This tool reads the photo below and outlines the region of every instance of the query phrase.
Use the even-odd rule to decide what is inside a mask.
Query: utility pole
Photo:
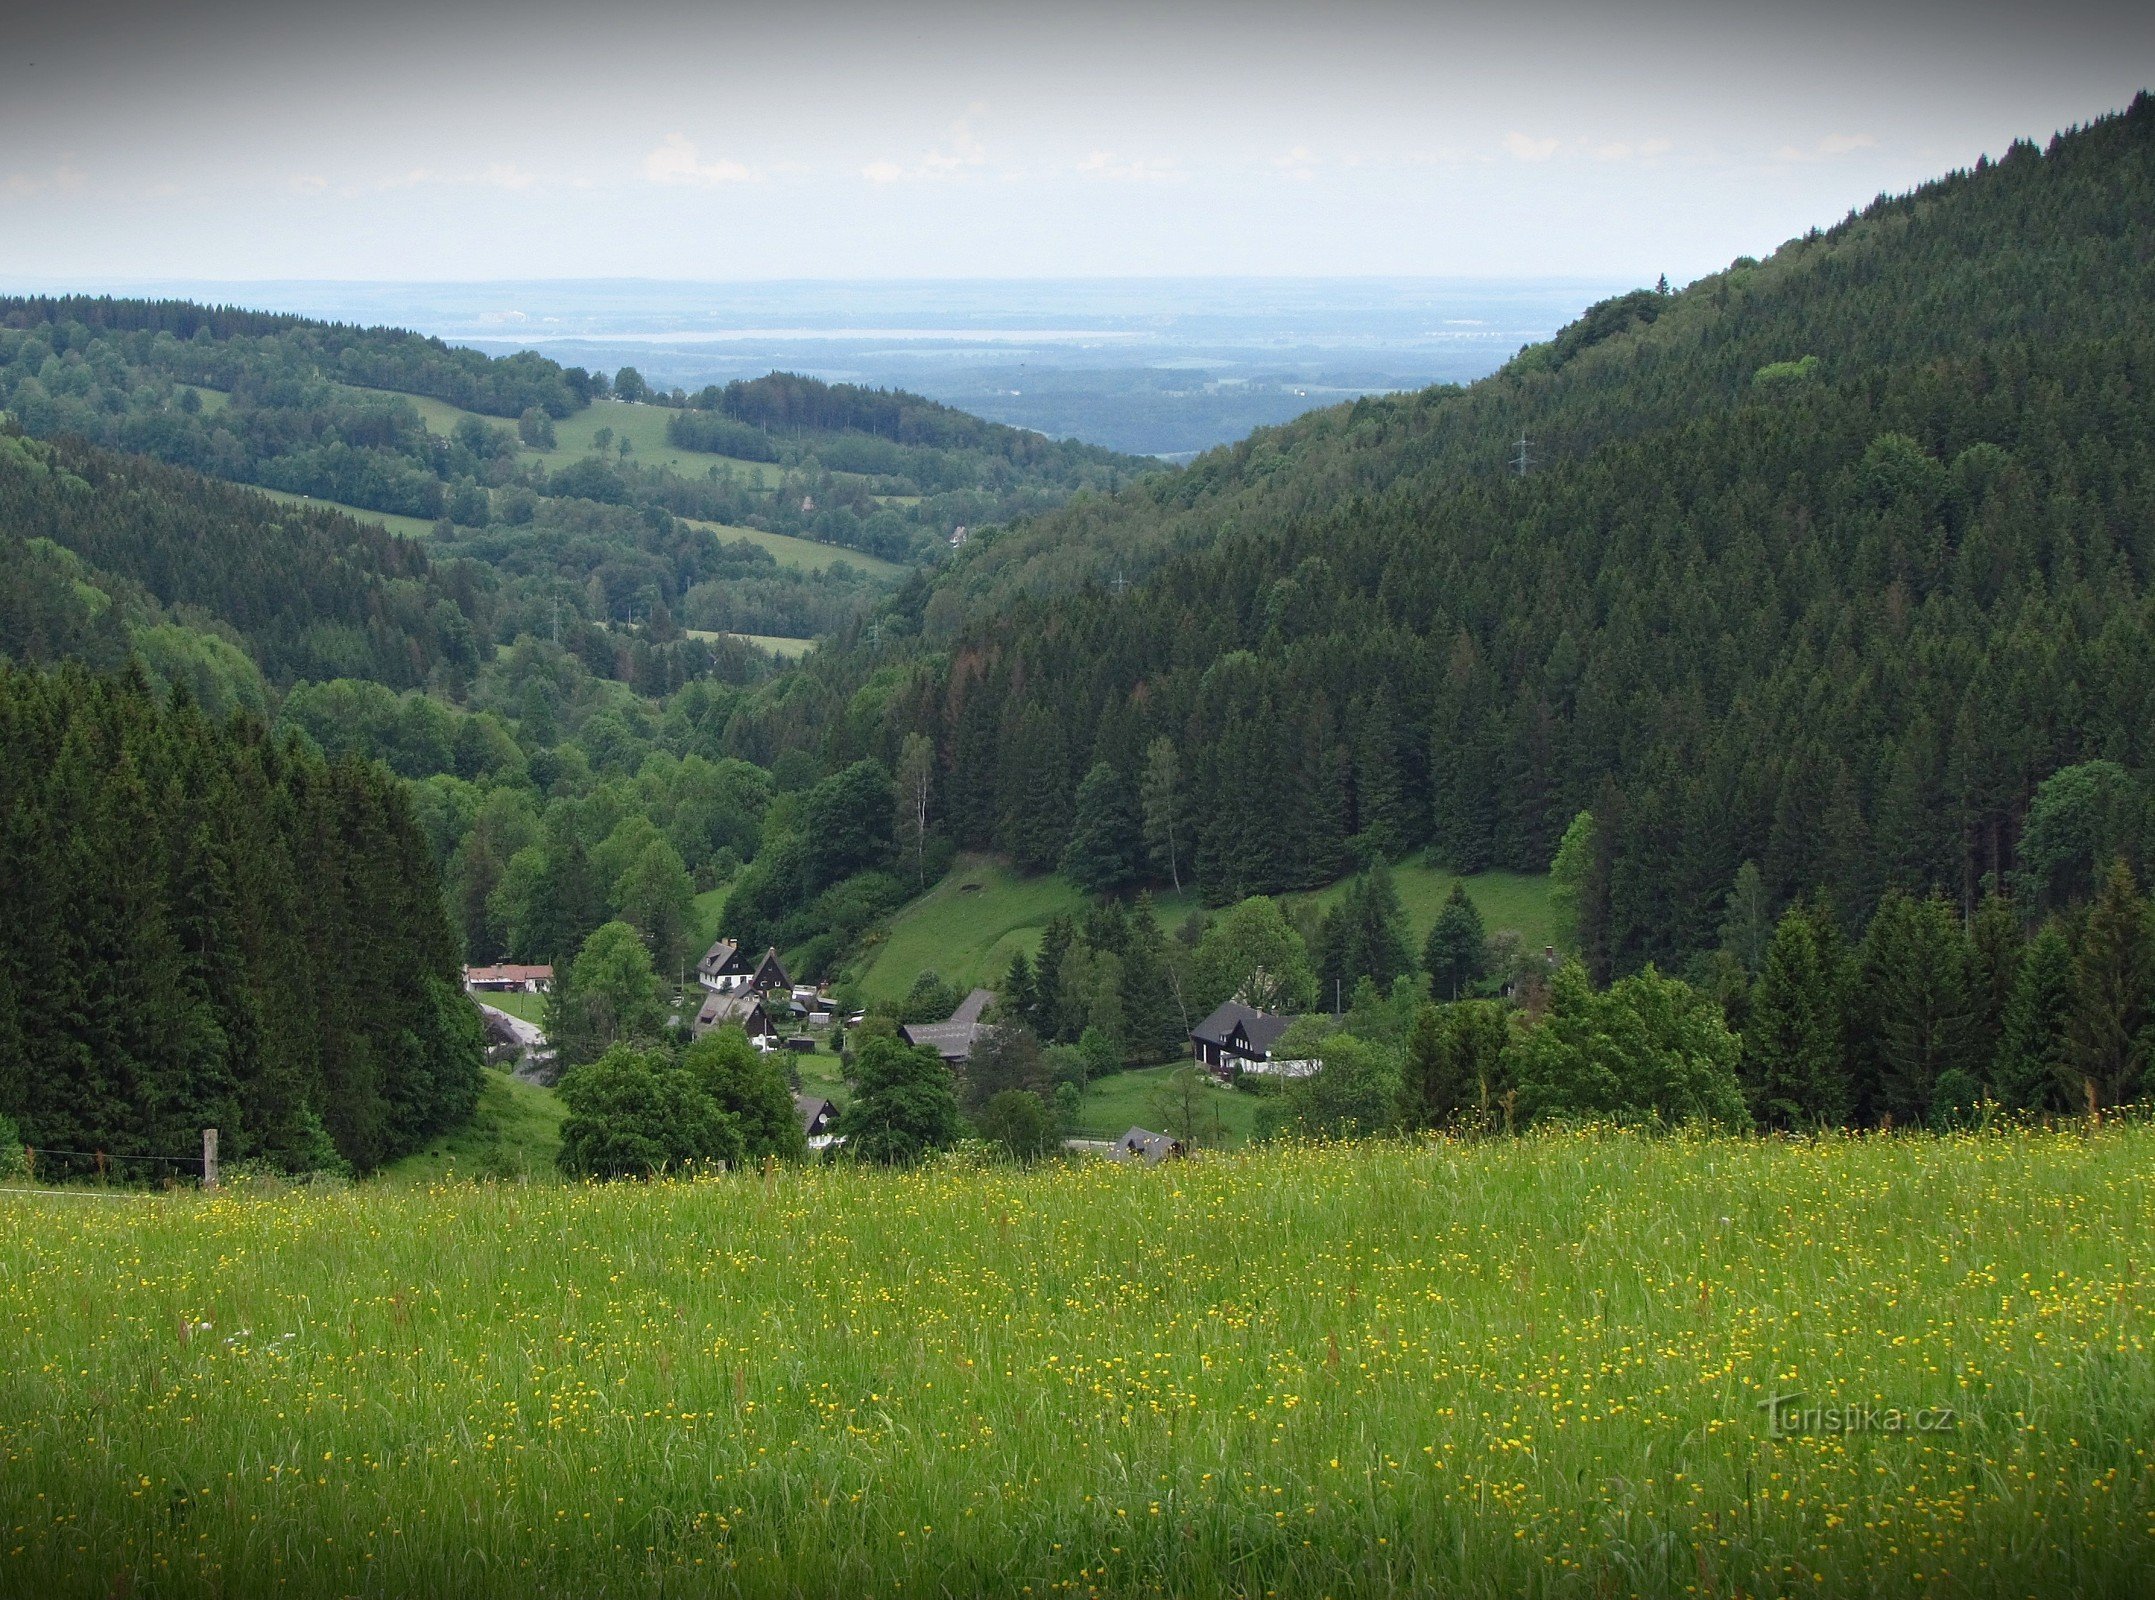
[[[1128,581],[1119,567],[1117,572],[1109,587],[1119,598],[1126,590],[1128,586]]]
[[[1524,477],[1529,473],[1532,463],[1531,451],[1532,447],[1530,438],[1523,432],[1514,447],[1516,453],[1511,463],[1517,475]]]

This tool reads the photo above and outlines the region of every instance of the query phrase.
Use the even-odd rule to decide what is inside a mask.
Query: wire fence
[[[57,1149],[27,1145],[23,1147],[25,1177],[46,1184],[90,1184],[130,1189],[178,1187],[182,1183],[201,1184],[207,1167],[202,1153],[185,1156]]]

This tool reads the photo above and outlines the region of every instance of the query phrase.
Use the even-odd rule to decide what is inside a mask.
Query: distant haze
[[[648,278],[682,280],[1284,275],[1683,281],[1951,167],[2121,106],[2155,76],[2155,6],[1950,4],[1318,5],[1027,5],[537,3],[79,0],[10,11],[0,62],[0,288],[143,280]]]
[[[1179,456],[1238,438],[1254,428],[1368,392],[1477,379],[1528,343],[1546,338],[1594,300],[1633,284],[1617,279],[1144,279],[975,279],[706,283],[635,280],[554,280],[458,283],[136,280],[118,286],[135,292],[266,306],[344,321],[409,326],[497,354],[530,347],[567,364],[613,371],[629,363],[658,385],[688,389],[785,369],[836,381],[907,388],[993,419],[1128,451]]]

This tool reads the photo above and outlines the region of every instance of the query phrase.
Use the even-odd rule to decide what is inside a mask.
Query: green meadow
[[[1163,1107],[1172,1076],[1188,1063],[1179,1062],[1109,1074],[1087,1084],[1069,1134],[1082,1139],[1114,1139],[1135,1125],[1158,1130],[1176,1120]],[[1229,1149],[1247,1144],[1252,1134],[1259,1101],[1255,1095],[1208,1081],[1201,1086],[1199,1143]]]
[[[409,538],[427,538],[434,534],[434,524],[428,520],[401,514],[377,511],[320,498],[257,486],[250,486],[258,493],[286,504],[325,508],[341,512],[355,520],[371,523]]]
[[[922,970],[932,969],[959,986],[992,985],[1006,972],[1013,953],[1036,951],[1047,922],[1057,914],[1082,915],[1087,901],[1077,887],[1058,874],[1026,875],[991,857],[966,856],[945,877],[893,915],[854,973],[866,1000],[902,998]],[[1461,878],[1418,859],[1396,866],[1394,875],[1417,952],[1454,882],[1463,882],[1490,931],[1517,931],[1530,948],[1561,942],[1545,876],[1492,872]],[[1155,915],[1170,931],[1200,904],[1193,893],[1156,895]],[[1313,896],[1325,906],[1346,889],[1346,879]]]
[[[869,576],[893,579],[903,571],[898,565],[860,551],[802,537],[692,518],[682,518],[688,525],[708,530],[727,542],[745,539],[770,552],[780,565],[810,572],[822,571],[842,561]]]
[[[566,1111],[553,1091],[521,1080],[490,1067],[485,1072],[480,1098],[470,1123],[393,1164],[378,1182],[419,1186],[461,1179],[491,1178],[541,1182],[556,1181],[555,1161],[561,1146],[560,1126]]]
[[[2155,1566],[2154,1132],[2122,1124],[2097,1131],[1745,1141],[1548,1132],[1515,1141],[1275,1148],[1138,1170],[1097,1160],[884,1172],[844,1164],[612,1187],[456,1182],[103,1197],[0,1196],[0,1593],[49,1596],[1227,1595],[2140,1597]]]

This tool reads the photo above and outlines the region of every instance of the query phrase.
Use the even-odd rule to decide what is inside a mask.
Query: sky
[[[625,0],[323,4],[316,0],[0,0],[0,286],[22,290],[160,279],[470,280],[623,277],[687,280],[1213,276],[1570,276],[1683,282],[1986,154],[2120,107],[2155,80],[2155,4],[1693,0],[1507,5],[1320,3],[986,5],[804,0],[782,5]]]

